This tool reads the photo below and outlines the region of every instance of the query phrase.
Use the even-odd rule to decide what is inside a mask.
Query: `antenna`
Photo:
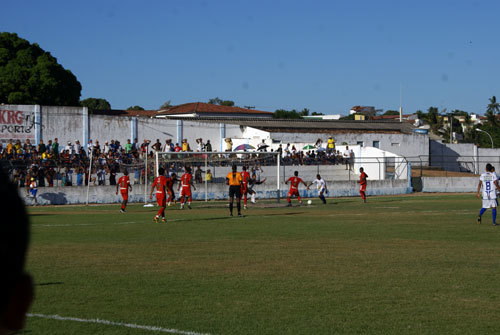
[[[400,100],[399,115],[400,122],[402,122],[402,85],[400,82]]]

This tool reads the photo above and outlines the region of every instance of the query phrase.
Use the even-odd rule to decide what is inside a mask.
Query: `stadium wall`
[[[479,179],[478,177],[422,177],[422,192],[441,193],[461,193],[476,192]]]
[[[43,187],[39,188],[37,198],[40,205],[74,205],[86,203],[87,195],[87,187],[74,187]],[[367,195],[389,195],[405,194],[413,192],[407,180],[380,180],[376,181],[368,181]],[[96,204],[111,204],[121,202],[121,196],[115,194],[116,190],[116,186],[91,186],[89,189],[89,203]],[[338,181],[328,183],[329,193],[328,197],[346,197],[359,196],[359,185],[354,181]],[[207,192],[209,200],[223,200],[228,198],[228,189],[227,185],[220,183],[215,184],[208,184]],[[257,193],[257,199],[271,199],[277,197],[276,183],[266,183],[257,186],[254,188]],[[134,203],[143,203],[145,198],[144,195],[144,185],[133,185],[133,191],[129,195],[129,202]],[[197,184],[197,190],[193,192],[193,200],[205,200],[205,184]],[[317,192],[315,189],[307,190],[301,187],[300,192],[303,197],[317,197]],[[26,189],[19,190],[21,196],[25,201],[27,205],[33,205],[33,199],[26,196]],[[282,183],[280,187],[280,197],[285,199],[288,189],[287,185]],[[147,199],[149,202],[149,187],[147,193]]]
[[[46,144],[49,139],[58,138],[60,145],[64,146],[69,140],[73,143],[77,138],[85,148],[89,139],[96,140],[101,144],[112,139],[118,140],[123,144],[129,139],[136,137],[141,144],[145,138],[154,141],[158,138],[163,145],[168,137],[176,143],[185,138],[195,148],[197,138],[210,139],[213,150],[223,151],[226,147],[222,139],[226,137],[245,139],[245,143],[260,143],[261,139],[267,139],[271,144],[284,143],[308,143],[313,144],[320,137],[325,141],[328,134],[320,131],[316,133],[266,132],[249,127],[242,127],[238,125],[195,121],[162,119],[133,116],[122,116],[95,114],[90,113],[86,107],[68,107],[29,105],[0,105],[0,111],[8,111],[21,112],[23,121],[14,128],[7,124],[1,136],[0,141],[7,142],[9,138],[24,140],[29,138],[34,144],[38,144],[41,138]],[[379,148],[400,155],[410,157],[429,154],[429,143],[428,136],[420,134],[403,134],[371,133],[345,130],[344,133],[336,134],[335,138],[338,149],[343,150],[341,143],[345,142],[352,146],[362,142],[362,146],[377,146],[374,142],[378,142]]]
[[[367,132],[359,133],[355,131],[349,132],[349,130],[344,130],[343,133],[335,134],[334,137],[336,144],[336,148],[342,152],[345,148],[344,142],[350,146],[355,145],[361,145],[365,147],[376,147],[378,141],[378,148],[382,150],[388,151],[401,156],[408,157],[429,156],[429,136],[415,133],[409,134],[403,134],[371,133]],[[270,134],[273,141],[281,141],[284,143],[300,143],[302,142],[315,143],[318,138],[322,138],[325,145],[325,138],[331,134],[307,133],[284,133],[274,132]]]

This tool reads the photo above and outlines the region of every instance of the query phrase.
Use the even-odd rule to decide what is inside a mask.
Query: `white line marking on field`
[[[32,226],[37,227],[59,227],[76,226],[93,226],[97,224],[89,223],[91,224],[37,224]]]
[[[151,331],[169,333],[173,334],[190,335],[211,335],[207,333],[201,333],[190,331],[186,331],[175,329],[171,329],[154,326],[149,326],[118,322],[111,321],[99,319],[85,319],[73,317],[65,317],[57,315],[49,315],[32,313],[28,313],[27,316],[30,317],[35,317],[55,320],[64,321],[71,321],[85,323],[90,323],[107,325],[124,327],[138,329]]]

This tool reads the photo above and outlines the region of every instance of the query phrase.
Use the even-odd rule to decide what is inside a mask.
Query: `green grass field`
[[[252,208],[244,212],[244,218],[228,218],[228,209],[220,203],[211,208],[201,208],[205,203],[195,203],[192,210],[167,210],[169,223],[153,224],[152,219],[157,210],[131,204],[126,214],[118,213],[119,206],[61,207],[38,207],[29,209],[32,225],[32,240],[28,260],[28,269],[35,279],[36,299],[30,313],[48,316],[74,317],[82,320],[55,320],[37,316],[28,317],[25,334],[158,334],[168,331],[185,334],[299,334],[365,333],[372,334],[442,334],[446,333],[495,334],[500,330],[500,228],[491,226],[491,212],[485,213],[482,226],[474,222],[482,202],[469,195],[378,197],[363,205],[358,198],[332,199],[325,207],[315,198],[312,206]],[[121,324],[127,324],[162,328],[158,330],[129,328]],[[97,319],[120,323],[106,324],[79,321]]]

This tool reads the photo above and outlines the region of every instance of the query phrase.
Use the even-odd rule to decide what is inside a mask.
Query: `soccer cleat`
[[[184,204],[182,202],[180,208],[181,209],[185,208],[184,207]]]
[[[192,209],[190,203],[188,203],[187,206],[189,209]]]
[[[164,223],[168,222],[166,220],[166,218],[162,218],[162,222]]]
[[[242,214],[240,213],[238,213],[238,217],[242,217]]]
[[[154,218],[154,222],[157,223],[158,223],[158,218],[156,215]]]
[[[247,209],[247,205],[243,205],[245,206],[242,208],[246,210]]]
[[[171,202],[168,202],[167,205],[167,207],[170,207],[172,205]]]
[[[481,216],[478,216],[477,219],[477,224],[481,224]]]
[[[125,213],[126,211],[124,209],[120,209],[120,213]]]
[[[230,213],[231,218],[233,215],[233,213]]]

